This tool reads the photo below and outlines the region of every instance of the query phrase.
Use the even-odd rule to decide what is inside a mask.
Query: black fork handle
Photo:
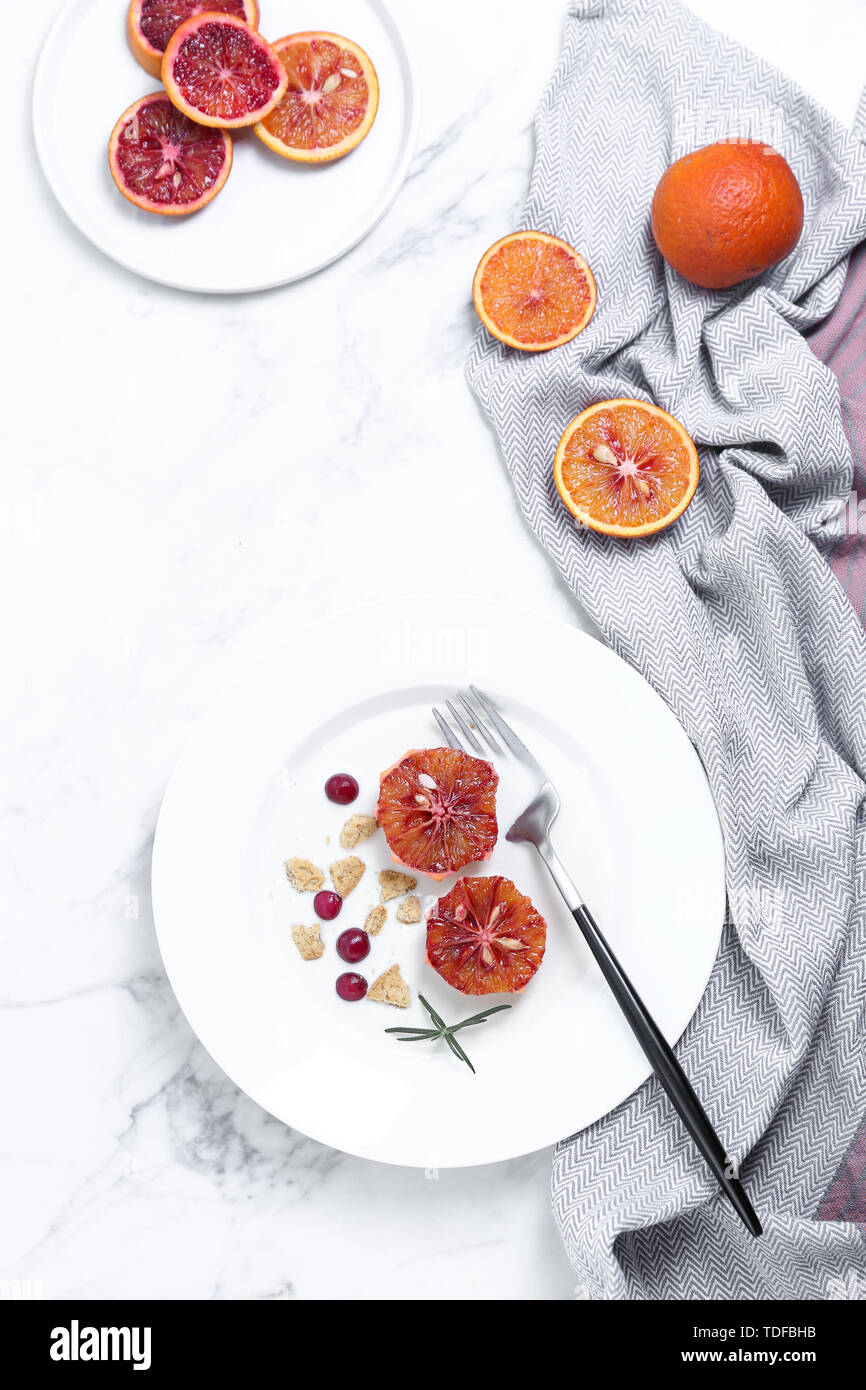
[[[646,1057],[696,1145],[704,1157],[722,1189],[750,1233],[757,1238],[762,1235],[762,1225],[739,1179],[730,1175],[733,1166],[696,1093],[670,1047],[610,947],[585,904],[581,904],[572,910],[572,914]]]

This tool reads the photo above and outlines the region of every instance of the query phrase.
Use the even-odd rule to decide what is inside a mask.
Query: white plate
[[[649,1073],[643,1058],[560,899],[530,848],[500,842],[482,872],[502,872],[529,894],[548,921],[548,949],[538,974],[508,1012],[463,1035],[476,1076],[440,1045],[400,1044],[383,1030],[398,1023],[425,1025],[418,990],[451,1022],[503,998],[468,999],[449,988],[425,962],[423,925],[402,926],[390,917],[359,970],[370,981],[397,960],[414,996],[410,1010],[338,1000],[333,984],[345,966],[333,948],[340,930],[361,923],[378,896],[375,872],[392,864],[381,832],[356,850],[369,867],[336,920],[323,926],[326,952],[318,962],[302,962],[289,929],[314,920],[311,894],[298,894],[287,884],[282,861],[299,854],[324,867],[344,854],[337,840],[347,814],[375,810],[379,772],[411,747],[442,744],[429,708],[470,679],[493,693],[556,783],[564,804],[553,839],[604,930],[669,1040],[678,1039],[702,995],[718,948],[725,903],[723,849],[715,808],[699,761],[677,721],[644,680],[597,641],[548,618],[485,601],[430,599],[378,604],[304,634],[274,634],[273,643],[200,725],[171,779],[159,818],[153,858],[153,903],[158,939],[169,978],[192,1028],[233,1081],[274,1116],[322,1142],[358,1155],[398,1164],[441,1167],[493,1162],[541,1148],[587,1125],[623,1100]],[[323,795],[324,780],[335,771],[351,771],[361,782],[361,795],[351,808],[334,807]],[[421,879],[421,898],[449,889]],[[500,804],[507,799],[507,769],[501,765]]]
[[[187,218],[163,218],[137,209],[116,190],[108,169],[107,144],[116,120],[135,99],[160,87],[133,59],[125,40],[126,0],[70,0],[50,31],[37,68],[33,106],[36,145],[46,177],[66,213],[83,234],[112,259],[140,275],[171,286],[200,292],[231,293],[261,290],[301,278],[332,262],[360,241],[384,214],[404,180],[416,140],[417,106],[408,56],[393,20],[381,0],[304,0],[262,0],[261,31],[272,38],[308,28],[325,27],[355,40],[369,52],[380,79],[380,106],[370,134],[350,156],[320,168],[295,166],[270,152],[250,131],[236,133],[234,163],[226,186],[210,206]]]

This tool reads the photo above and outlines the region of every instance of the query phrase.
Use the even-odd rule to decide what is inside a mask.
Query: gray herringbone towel
[[[841,1287],[864,1289],[866,1243],[861,1226],[815,1219],[821,1200],[862,1120],[866,1083],[863,1037],[866,988],[866,638],[822,552],[851,486],[852,466],[835,379],[801,335],[830,311],[842,290],[848,253],[866,234],[866,154],[861,144],[784,77],[674,4],[643,0],[583,0],[569,9],[564,54],[537,114],[537,158],[522,224],[559,234],[586,254],[599,282],[599,306],[590,327],[574,343],[539,357],[509,351],[481,332],[469,362],[469,378],[495,426],[527,520],[582,603],[620,654],[639,668],[675,711],[700,753],[711,783],[725,837],[731,920],[707,992],[677,1051],[741,1167],[767,1232],[753,1242],[725,1202],[653,1079],[603,1121],[558,1147],[552,1185],[556,1218],[586,1296],[612,1298],[825,1298]],[[734,135],[764,139],[786,155],[804,188],[807,226],[797,250],[772,272],[738,290],[710,293],[693,288],[660,263],[647,217],[655,184],[669,162],[699,145]],[[653,540],[628,543],[600,537],[575,526],[554,493],[551,460],[565,424],[594,399],[632,395],[659,403],[682,420],[701,448],[702,478],[695,501],[677,525]]]

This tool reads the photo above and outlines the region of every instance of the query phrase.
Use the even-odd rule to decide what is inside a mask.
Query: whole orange
[[[675,161],[662,176],[653,198],[651,216],[653,235],[663,256],[672,267],[693,284],[712,289],[725,288],[753,278],[788,255],[796,245],[803,227],[803,198],[797,179],[783,156],[762,142],[731,140],[707,145]]]

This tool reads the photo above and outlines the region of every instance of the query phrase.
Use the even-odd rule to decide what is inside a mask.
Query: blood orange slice
[[[570,245],[556,237],[535,231],[522,231],[503,238],[490,247],[479,263],[473,282],[473,299],[477,312],[488,331],[507,345],[527,351],[544,351],[567,343],[584,329],[593,315],[597,298],[596,284],[589,265]]]
[[[283,62],[288,77],[288,89],[277,107],[255,127],[255,132],[269,148],[288,160],[309,163],[332,162],[354,149],[369,132],[378,110],[379,90],[377,75],[369,56],[358,45],[338,35],[323,31],[310,31],[290,35],[275,42],[273,46]]]
[[[257,0],[196,0],[131,0],[127,29],[129,45],[136,59],[150,74],[160,79],[163,55],[170,39],[178,27],[189,18],[205,11],[227,13],[243,19],[253,27],[258,27],[259,11]]]
[[[195,212],[211,201],[223,187],[232,167],[232,140],[227,132],[208,128],[189,119],[174,107],[163,91],[140,98],[121,117],[113,130],[109,144],[109,164],[115,183],[128,200],[144,210],[169,216],[185,215]]]
[[[278,56],[261,35],[246,22],[231,15],[206,11],[190,18],[177,29],[167,45],[162,64],[162,76],[170,99],[183,113],[202,124],[223,128],[235,128],[251,125],[265,116],[278,104],[288,86],[288,77]]]
[[[396,862],[438,879],[468,864],[485,859],[492,853],[498,834],[495,805],[498,776],[490,763],[450,748],[413,750],[381,776],[377,817]]]
[[[464,993],[475,995],[521,991],[534,976],[543,958],[546,942],[546,923],[528,898],[520,893],[511,881],[500,876],[461,879],[449,893],[438,901],[427,921],[427,960],[447,983]]]
[[[560,440],[555,459],[555,482],[563,502],[577,519],[595,531],[621,537],[643,537],[664,529],[681,515],[693,498],[699,478],[699,459],[694,443],[681,424],[664,410],[637,400],[617,399],[596,403],[571,422]]]

